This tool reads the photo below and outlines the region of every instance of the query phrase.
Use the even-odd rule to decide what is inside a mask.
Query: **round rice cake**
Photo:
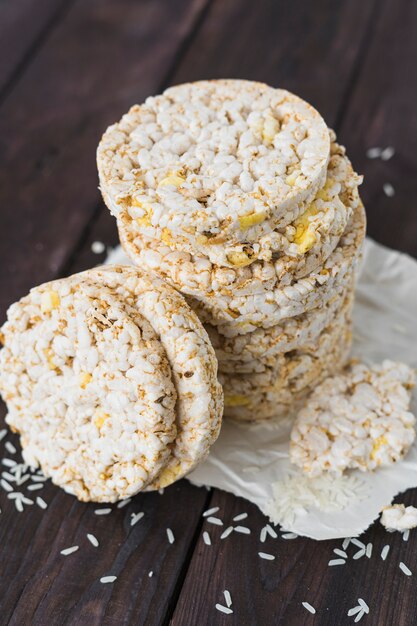
[[[203,254],[192,254],[174,249],[169,233],[164,233],[161,240],[150,239],[142,234],[141,227],[132,220],[118,220],[119,233],[122,246],[135,264],[148,269],[163,278],[181,292],[198,298],[203,294],[214,298],[218,295],[227,297],[251,295],[286,286],[310,273],[323,264],[336,247],[354,210],[359,204],[358,184],[362,180],[354,172],[343,148],[332,142],[331,157],[328,166],[326,182],[323,188],[318,191],[313,201],[293,223],[263,236],[256,245],[258,260],[249,265],[236,257],[236,266],[232,268],[215,265]]]
[[[217,328],[210,325],[205,326],[215,350],[221,372],[249,373],[262,372],[275,365],[280,355],[309,346],[314,346],[323,330],[332,323],[345,323],[341,321],[350,318],[354,299],[353,286],[350,286],[339,294],[335,294],[331,300],[323,307],[318,309],[313,309],[302,315],[285,320],[279,325],[267,329],[259,328],[251,333],[230,337],[226,337],[219,333]]]
[[[297,316],[324,305],[331,300],[335,293],[344,289],[356,279],[366,228],[366,218],[363,206],[361,203],[355,210],[347,227],[336,248],[323,265],[307,276],[295,281],[292,285],[253,295],[228,297],[189,296],[185,295],[186,299],[197,313],[202,322],[217,326],[222,334],[229,334],[233,331],[237,334],[246,334],[260,327],[269,328],[281,323],[285,319]]]
[[[20,435],[25,463],[34,466],[40,465],[46,476],[82,501],[111,502],[134,495],[155,479],[168,460],[171,446],[176,436],[175,410],[176,393],[168,360],[159,339],[146,319],[104,286],[91,281],[86,274],[48,283],[32,289],[29,295],[10,307],[7,321],[3,327],[4,347],[0,352],[0,389],[8,407],[7,424]]]
[[[166,486],[184,476],[206,457],[211,446],[217,438],[220,430],[223,405],[222,390],[217,380],[217,362],[207,334],[196,315],[189,307],[182,296],[171,287],[159,279],[135,268],[126,266],[104,266],[87,272],[95,281],[108,287],[131,306],[137,308],[153,327],[167,355],[177,393],[176,417],[177,434],[171,451],[171,455],[163,469],[147,488],[158,489]]]
[[[347,469],[359,469],[363,471],[371,471],[379,467],[390,465],[402,459],[415,439],[415,418],[410,412],[411,390],[415,383],[415,371],[404,364],[386,360],[382,364],[369,367],[359,363],[355,364],[345,373],[326,379],[313,393],[303,409],[299,412],[291,434],[290,460],[310,476],[317,476],[326,471],[341,476]]]
[[[276,227],[287,225],[299,216],[324,184],[330,149],[329,132],[323,119],[315,109],[298,97],[284,90],[272,88],[262,83],[240,80],[212,80],[178,85],[131,108],[121,121],[109,127],[103,136],[97,151],[97,159],[102,195],[109,209],[122,222],[126,219],[134,220],[144,235],[151,239],[162,240],[164,234],[171,238],[173,247],[191,253],[202,253],[217,265],[234,267],[236,255],[244,254],[248,264],[256,259],[256,252],[249,254],[250,246]]]
[[[291,353],[282,367],[262,374],[238,374],[231,376],[220,373],[219,378],[224,390],[224,417],[242,421],[258,421],[268,419],[277,419],[283,416],[293,417],[303,401],[320,382],[329,375],[342,369],[349,357],[352,335],[350,322],[345,328],[339,329],[338,334],[334,337],[333,346],[319,358],[314,354],[298,352]]]

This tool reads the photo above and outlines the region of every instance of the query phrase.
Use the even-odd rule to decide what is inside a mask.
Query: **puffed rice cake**
[[[284,228],[265,235],[259,240],[258,260],[249,265],[239,267],[237,260],[234,268],[213,265],[208,257],[201,254],[190,254],[170,247],[171,237],[164,232],[162,241],[146,238],[141,232],[141,226],[136,224],[128,215],[118,220],[119,235],[123,247],[134,263],[159,275],[183,293],[199,298],[202,294],[213,298],[251,295],[290,285],[295,279],[304,277],[322,265],[336,247],[354,210],[360,202],[358,188],[361,178],[355,174],[343,148],[333,141],[325,186],[318,191],[313,201],[295,221]]]
[[[10,308],[8,321],[4,327],[5,348],[0,352],[0,388],[8,405],[8,423],[21,434],[24,458],[31,465],[40,464],[45,474],[81,500],[112,501],[128,497],[141,490],[158,489],[182,477],[206,456],[220,429],[222,410],[222,391],[217,379],[217,365],[213,349],[198,319],[178,293],[159,279],[131,267],[111,266],[92,270],[33,289],[28,296]],[[97,342],[101,340],[100,330],[115,331],[99,354],[91,342],[88,319],[97,321]],[[106,329],[106,310],[111,315],[110,330]],[[119,361],[125,369],[118,372]],[[34,420],[34,409],[39,417]]]
[[[251,373],[262,372],[269,368],[274,367],[280,355],[310,345],[314,346],[322,331],[333,322],[349,319],[353,305],[354,298],[353,287],[350,285],[340,293],[336,293],[330,301],[323,307],[311,310],[304,314],[285,320],[280,324],[270,328],[260,328],[250,333],[228,337],[220,334],[215,326],[207,325],[205,327],[215,350],[220,372]]]
[[[177,392],[176,415],[177,434],[172,449],[170,458],[160,473],[147,488],[156,489],[166,486],[184,476],[206,457],[211,446],[217,438],[220,432],[223,404],[222,390],[217,380],[217,360],[207,334],[194,312],[190,310],[183,297],[171,287],[158,278],[132,267],[122,266],[104,266],[87,272],[94,280],[114,290],[123,301],[138,309],[152,326],[165,350],[171,367],[174,384]]]
[[[222,334],[230,334],[233,328],[237,335],[251,332],[260,327],[269,328],[281,323],[284,319],[300,315],[310,310],[324,305],[332,299],[334,293],[343,289],[354,281],[359,267],[366,227],[366,218],[363,204],[358,204],[336,248],[323,265],[307,276],[295,281],[289,286],[248,296],[222,297],[210,298],[204,295],[197,296],[185,296],[190,305],[197,313],[202,322],[217,326]],[[223,326],[229,330],[223,331]]]
[[[318,384],[328,376],[342,369],[349,357],[352,337],[351,322],[347,321],[344,325],[340,324],[334,329],[329,329],[325,345],[319,354],[294,350],[281,363],[281,368],[273,368],[260,374],[244,374],[226,375],[220,371],[219,379],[223,386],[224,392],[224,417],[242,421],[257,421],[269,419],[278,419],[282,417],[294,417],[304,400]]]
[[[103,136],[98,148],[97,157],[101,191],[108,208],[121,222],[128,214],[140,228],[143,235],[154,240],[161,240],[168,235],[173,247],[191,253],[201,253],[217,265],[234,267],[236,258],[244,256],[248,265],[257,258],[257,243],[262,236],[295,220],[310,203],[319,189],[324,185],[330,152],[329,132],[324,121],[315,109],[292,93],[256,82],[240,80],[214,80],[178,85],[131,108],[121,121],[109,127]]]
[[[40,465],[45,475],[79,499],[110,502],[133,495],[155,479],[167,461],[176,435],[175,412],[176,394],[167,357],[157,336],[148,322],[135,310],[130,308],[108,289],[80,277],[48,283],[32,289],[29,295],[10,307],[7,321],[3,327],[4,346],[0,353],[0,389],[8,408],[7,422],[13,430],[20,434],[24,461],[31,466]]]
[[[291,434],[290,459],[308,475],[316,476],[328,471],[338,476],[349,469],[359,469],[363,471],[370,471],[382,466],[390,465],[403,458],[415,439],[415,418],[409,410],[410,406],[411,390],[415,383],[415,371],[404,364],[386,360],[382,364],[369,367],[359,363],[355,364],[346,372],[326,380],[316,389],[298,415]]]

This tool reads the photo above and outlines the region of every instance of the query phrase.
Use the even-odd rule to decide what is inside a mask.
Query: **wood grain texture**
[[[57,25],[0,109],[0,232],[7,233],[0,249],[0,318],[4,316],[5,307],[23,294],[33,285],[56,275],[74,249],[99,201],[95,156],[98,140],[108,124],[120,117],[131,104],[157,91],[174,64],[177,55],[208,0],[180,0],[173,3],[166,0],[88,0],[78,0],[72,5],[63,22]]]
[[[257,626],[281,624],[287,626],[346,626],[353,623],[353,618],[347,618],[347,610],[358,605],[357,598],[363,598],[370,608],[370,613],[360,621],[368,626],[410,625],[417,622],[417,602],[414,578],[405,576],[399,569],[399,562],[403,561],[412,571],[415,562],[416,540],[412,534],[408,542],[404,542],[399,533],[388,534],[378,522],[359,539],[365,544],[372,542],[373,546],[371,558],[352,559],[360,549],[352,544],[347,549],[349,558],[345,565],[328,567],[328,561],[339,557],[332,550],[342,547],[342,540],[319,542],[303,538],[282,539],[282,531],[277,529],[279,537],[275,539],[268,537],[263,544],[260,540],[260,531],[268,521],[255,506],[240,498],[231,498],[229,494],[216,490],[209,505],[221,508],[215,515],[224,521],[223,527],[213,526],[206,522],[201,529],[210,533],[212,546],[205,545],[201,534],[197,545],[171,625],[196,624],[200,626]],[[224,539],[220,539],[221,532],[230,525],[236,525],[232,518],[242,512],[248,512],[248,518],[238,523],[251,529],[251,535],[233,533]],[[215,609],[216,602],[225,605],[223,592],[226,588],[232,594],[233,615],[224,615]],[[417,505],[417,496],[415,490],[401,497],[401,502]],[[391,544],[390,552],[385,563],[379,556],[385,544]],[[301,605],[308,601],[317,611],[313,616]],[[275,560],[265,560],[259,557],[259,551],[275,555]]]
[[[357,168],[367,176],[363,192],[370,216],[370,232],[381,241],[416,254],[415,173],[416,122],[414,69],[416,8],[411,0],[370,2],[318,0],[314,3],[236,0],[195,1],[143,0],[75,0],[62,21],[56,21],[0,108],[0,300],[1,318],[7,305],[42,280],[84,269],[102,261],[105,255],[93,255],[90,244],[97,239],[113,247],[117,242],[115,223],[99,199],[94,158],[96,143],[105,126],[118,118],[130,105],[170,83],[219,76],[253,78],[292,89],[316,105],[330,124],[337,124]],[[0,491],[0,607],[3,623],[100,625],[139,624],[189,626],[233,624],[261,626],[348,625],[354,621],[346,613],[362,596],[372,610],[361,622],[369,626],[408,625],[417,622],[415,583],[397,569],[401,559],[414,571],[416,540],[412,532],[406,544],[398,534],[388,535],[377,523],[360,539],[373,542],[373,555],[337,568],[327,566],[340,542],[274,539],[261,543],[258,534],[267,520],[252,504],[216,490],[210,494],[183,481],[160,494],[137,495],[129,506],[103,517],[94,516],[94,505],[81,505],[48,483],[41,494],[50,505],[45,513],[35,506],[18,515],[4,491]],[[389,162],[367,161],[363,154],[370,145],[395,145],[398,154]],[[241,524],[251,529],[251,536],[235,534],[220,540],[222,530],[243,510],[250,514]],[[200,515],[207,506],[219,506],[223,529],[208,524]],[[214,606],[223,602],[224,588],[232,593],[234,615],[221,615]],[[385,198],[380,189],[387,179],[398,191],[393,199]],[[118,574],[118,580],[109,586],[98,583],[100,576]],[[144,510],[145,517],[131,529],[130,514]],[[378,555],[386,542],[393,546],[385,564]],[[76,543],[81,550],[64,558],[60,550]],[[87,532],[97,535],[101,546],[94,549],[85,537]],[[260,550],[277,554],[274,561],[262,561],[257,554]],[[165,535],[168,524],[177,538],[171,547]],[[400,499],[417,506],[416,490]],[[306,600],[318,610],[313,617],[301,605]],[[206,547],[201,536],[207,529],[214,545]]]
[[[217,0],[212,5],[195,43],[188,51],[175,74],[171,79],[173,83],[206,78],[230,77],[258,80],[293,91],[317,107],[329,125],[333,125],[335,121],[368,30],[371,18],[377,6],[377,2],[356,0],[348,1],[317,0],[310,3],[299,0],[288,2],[241,0]]]
[[[417,4],[411,0],[388,0],[383,2],[374,25],[373,42],[361,68],[356,86],[348,99],[347,108],[341,124],[340,134],[356,167],[365,177],[362,193],[368,215],[368,231],[377,241],[417,256],[417,110],[415,105],[417,97],[417,85],[415,63],[417,56]],[[393,146],[396,150],[395,156],[388,161],[366,159],[366,149],[375,146]],[[389,198],[383,193],[383,184],[387,182],[394,186],[396,196]]]
[[[0,546],[0,607],[2,624],[26,625],[65,624],[95,625],[134,624],[161,624],[169,609],[181,569],[207,498],[207,492],[183,481],[166,490],[163,495],[156,493],[136,496],[125,508],[118,509],[113,505],[111,514],[99,516],[93,512],[106,506],[81,503],[48,482],[41,491],[26,492],[26,497],[33,498],[40,494],[48,504],[48,509],[44,511],[35,505],[27,507],[21,514],[16,511],[13,503],[1,492]],[[100,583],[100,577],[116,574],[118,580],[111,584]],[[78,544],[79,551],[64,557],[59,551]],[[143,511],[145,516],[132,527],[131,514]],[[85,536],[92,533],[99,540],[99,547],[93,547]],[[168,543],[166,531],[168,523],[174,534],[175,544]],[[0,457],[13,458],[0,443]]]
[[[0,99],[4,96],[4,92],[12,81],[17,79],[18,75],[23,71],[25,64],[29,62],[44,39],[62,16],[73,0],[19,0],[15,1],[3,0],[0,4]]]

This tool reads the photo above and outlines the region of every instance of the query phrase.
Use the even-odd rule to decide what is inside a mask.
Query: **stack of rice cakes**
[[[100,143],[97,156],[101,190],[106,204],[117,219],[121,243],[134,263],[155,273],[182,292],[205,325],[215,349],[225,396],[225,416],[242,420],[256,420],[287,415],[297,409],[304,397],[327,376],[344,366],[350,350],[353,295],[366,225],[364,209],[357,190],[362,178],[355,173],[344,151],[317,111],[294,94],[256,82],[237,80],[216,80],[179,85],[130,109],[120,122],[108,128]]]

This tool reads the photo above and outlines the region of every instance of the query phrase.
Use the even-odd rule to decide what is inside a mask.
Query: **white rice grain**
[[[259,557],[266,560],[274,560],[275,558],[275,556],[271,554],[262,552],[258,552]]]
[[[389,146],[382,150],[382,151],[380,156],[383,161],[387,161],[391,159],[394,156],[395,152],[395,151],[394,147],[390,146]]]
[[[171,529],[169,528],[167,528],[166,531],[168,540],[170,544],[173,544],[175,542],[175,538],[173,533]]]
[[[87,538],[91,544],[95,547],[97,547],[99,546],[99,542],[95,536],[89,533],[87,533]]]
[[[343,565],[347,562],[343,559],[333,559],[328,562],[328,566],[332,566]]]
[[[315,614],[316,612],[316,610],[310,603],[306,602],[302,602],[302,606],[308,611],[312,614]]]
[[[395,190],[392,184],[390,183],[384,183],[383,188],[383,190],[386,196],[389,197],[393,197],[395,194]]]
[[[131,520],[130,525],[133,526],[144,517],[144,512],[140,512],[136,514],[134,513],[131,514]]]
[[[111,513],[112,509],[110,508],[104,508],[102,509],[98,509],[94,510],[94,513],[97,515],[106,515]]]
[[[104,584],[110,583],[114,582],[117,578],[117,576],[113,576],[111,575],[109,576],[105,576],[101,578],[100,577],[100,582]]]
[[[388,555],[390,548],[390,546],[389,545],[385,545],[382,550],[381,553],[381,559],[385,561]]]
[[[203,517],[208,517],[217,512],[218,510],[219,512],[219,507],[213,507],[203,512]]]
[[[404,574],[408,576],[412,576],[412,573],[410,569],[402,562],[400,562],[399,567]]]
[[[220,604],[216,604],[215,607],[217,610],[223,613],[228,614],[232,614],[233,612],[233,610]]]
[[[232,521],[241,521],[247,518],[248,516],[248,514],[247,513],[243,513],[235,516],[233,519]]]
[[[230,526],[220,535],[220,539],[224,539],[228,537],[233,531],[233,526]]]
[[[61,555],[66,556],[71,554],[79,550],[79,546],[77,545],[61,550],[60,553]]]
[[[203,534],[203,540],[206,545],[211,545],[211,541],[209,533],[206,531],[204,531]]]
[[[118,502],[117,507],[119,509],[123,508],[129,504],[131,502],[131,498],[126,498],[128,499],[120,500],[122,501]]]
[[[47,503],[41,497],[37,497],[36,500],[36,504],[42,509],[47,509]]]
[[[18,451],[17,450],[16,448],[11,442],[7,441],[5,444],[5,448],[9,453],[14,454]]]
[[[91,249],[94,254],[100,254],[104,252],[105,250],[105,245],[103,242],[99,241],[94,241],[91,245]]]
[[[208,517],[207,520],[208,523],[221,526],[223,525],[222,519],[221,521],[219,518],[213,517]]]
[[[251,530],[249,528],[242,526],[236,526],[234,530],[239,533],[244,534],[251,534]]]
[[[230,608],[232,604],[232,600],[230,592],[228,590],[224,590],[223,594],[224,594],[226,605]]]
[[[366,153],[367,158],[371,159],[375,159],[381,157],[382,152],[382,148],[378,147],[374,147],[367,150]]]

